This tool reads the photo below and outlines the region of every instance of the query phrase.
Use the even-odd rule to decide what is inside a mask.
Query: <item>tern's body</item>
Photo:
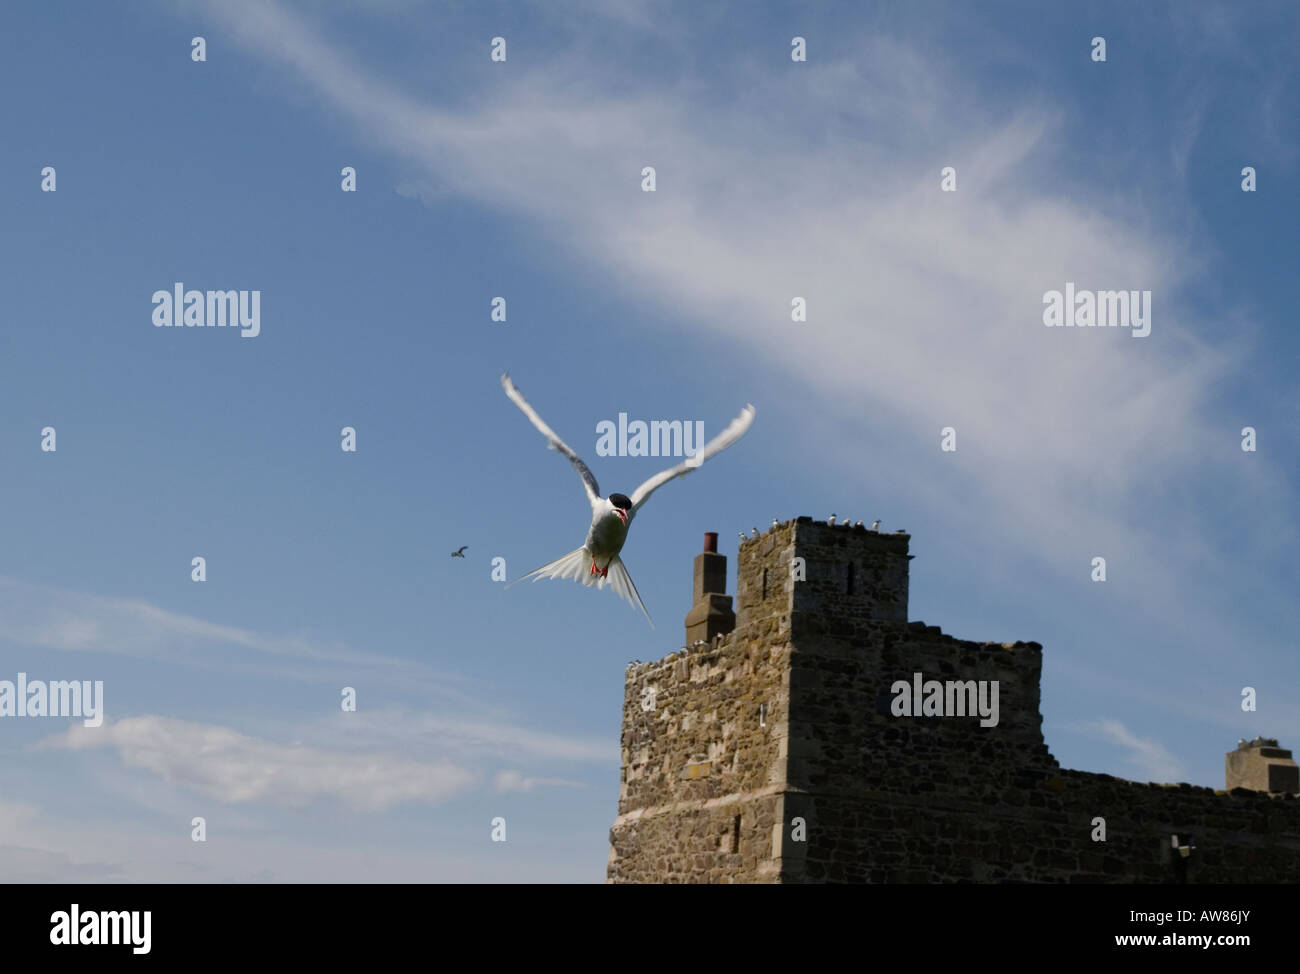
[[[609,507],[607,511],[596,510],[583,547],[590,553],[597,572],[603,575],[607,572],[610,562],[619,555],[626,541],[633,515],[629,513],[625,520],[619,517],[613,504],[606,500]]]
[[[598,588],[610,585],[616,593],[644,612],[651,619],[620,557],[631,523],[639,509],[658,487],[697,468],[706,460],[740,438],[748,430],[754,415],[753,405],[748,405],[725,430],[683,462],[658,474],[641,484],[631,496],[615,493],[602,498],[597,482],[582,459],[553,432],[520,394],[507,374],[503,374],[500,381],[507,395],[547,439],[549,447],[565,455],[578,472],[592,509],[592,520],[583,546],[515,580],[526,578],[570,578]]]

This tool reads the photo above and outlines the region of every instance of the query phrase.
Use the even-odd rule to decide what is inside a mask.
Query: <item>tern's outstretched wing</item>
[[[558,451],[567,457],[579,474],[590,502],[594,506],[600,502],[601,496],[597,482],[588,467],[578,455],[554,433],[518,391],[507,373],[502,373],[500,381],[507,395],[521,410],[538,430],[547,438],[549,448]]]
[[[699,467],[703,462],[732,444],[748,431],[756,412],[752,405],[747,405],[725,430],[715,437],[693,456],[674,467],[657,474],[639,486],[631,496],[632,511],[637,511],[657,488],[671,480],[684,475]]]

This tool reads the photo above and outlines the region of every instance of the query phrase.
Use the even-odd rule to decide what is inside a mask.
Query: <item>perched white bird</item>
[[[855,524],[855,528],[859,528],[863,527],[863,523],[861,520],[857,520]]]
[[[756,526],[751,529],[752,533],[752,539],[756,539],[760,537],[759,531]]]
[[[828,519],[828,525],[834,526],[836,522],[836,516],[833,512]]]
[[[738,532],[739,539],[742,543],[749,540],[746,535],[742,532]]]
[[[562,453],[578,472],[592,509],[592,519],[586,540],[581,547],[515,580],[510,585],[527,578],[569,578],[602,589],[607,582],[618,595],[641,609],[653,628],[653,623],[620,557],[630,525],[639,510],[654,491],[667,482],[697,469],[703,462],[735,442],[749,429],[755,414],[754,406],[748,404],[730,425],[695,454],[677,465],[661,472],[642,483],[630,497],[614,492],[606,498],[601,497],[597,481],[581,458],[553,432],[517,390],[507,373],[503,373],[500,381],[507,395],[547,439],[549,448]]]
[[[880,519],[875,519],[871,527],[871,531],[879,531]]]
[[[777,518],[773,517],[771,527],[775,528],[779,526],[779,522]]]

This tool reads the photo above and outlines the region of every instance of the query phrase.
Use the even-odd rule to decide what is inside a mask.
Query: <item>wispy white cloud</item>
[[[617,746],[605,739],[563,734],[526,725],[458,691],[449,691],[420,664],[294,638],[277,637],[168,611],[144,600],[97,596],[0,577],[0,637],[26,647],[151,659],[218,669],[226,676],[247,669],[280,677],[321,681],[365,672],[369,686],[384,679],[405,689],[433,687],[444,699],[435,712],[389,704],[303,723],[260,722],[262,731],[291,743],[282,744],[210,724],[156,716],[130,718],[106,725],[96,736],[66,735],[47,745],[74,749],[114,747],[127,767],[142,767],[170,781],[228,801],[293,805],[317,797],[334,797],[375,810],[406,799],[437,801],[470,786],[504,762],[528,768],[519,781],[526,790],[538,785],[565,783],[567,779],[544,776],[538,767],[550,764],[617,764]],[[145,796],[144,805],[156,807],[164,795]],[[424,707],[430,705],[429,693],[419,693]],[[139,803],[135,790],[127,788],[129,799]]]
[[[0,575],[0,636],[21,644],[63,651],[114,653],[145,657],[167,656],[175,658],[195,651],[197,647],[215,643],[250,649],[263,654],[313,662],[364,663],[402,662],[350,651],[343,647],[325,647],[297,637],[270,637],[242,628],[210,622],[196,617],[170,611],[142,599],[99,596],[56,587],[36,585]]]
[[[1157,741],[1139,737],[1131,732],[1122,722],[1112,719],[1103,719],[1093,723],[1090,728],[1094,734],[1125,749],[1127,753],[1125,761],[1148,781],[1165,782],[1177,782],[1186,780],[1186,773],[1182,763]]]
[[[514,763],[522,761],[617,765],[619,759],[618,742],[609,738],[562,734],[502,718],[431,713],[395,707],[363,710],[314,722],[310,729],[311,739],[344,748],[357,741],[365,742],[365,746],[401,748],[404,753],[436,753],[454,760],[472,762],[477,766],[486,761],[497,760]]]
[[[112,748],[126,767],[146,769],[172,784],[184,785],[222,802],[266,802],[295,808],[319,799],[336,800],[365,811],[381,811],[406,800],[436,804],[475,786],[477,774],[447,761],[420,762],[381,752],[358,753],[293,744],[287,745],[245,735],[226,727],[155,716],[141,716],[106,724],[101,728],[75,728],[44,741],[38,746],[76,750]]]
[[[528,792],[538,787],[559,787],[582,788],[586,787],[584,783],[561,778],[552,778],[527,776],[516,770],[503,770],[494,777],[493,786],[497,792]]]
[[[467,699],[450,678],[420,662],[374,652],[360,652],[343,645],[297,635],[268,634],[171,611],[144,599],[97,595],[51,586],[38,585],[0,575],[0,637],[22,647],[142,658],[231,672],[251,672],[313,682],[346,683],[360,671],[375,680],[401,686],[417,686],[449,698]]]

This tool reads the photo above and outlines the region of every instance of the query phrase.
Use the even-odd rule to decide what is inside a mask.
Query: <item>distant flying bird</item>
[[[871,527],[871,531],[879,531],[880,519],[875,519]]]
[[[468,545],[463,545],[458,550],[451,553],[451,557],[465,558],[464,552],[468,549]]]
[[[515,580],[511,585],[526,578],[571,578],[587,586],[602,588],[608,583],[619,596],[642,610],[653,629],[653,623],[620,556],[631,523],[641,507],[659,487],[698,468],[703,462],[732,444],[747,432],[755,414],[754,406],[748,404],[730,425],[700,450],[677,465],[655,475],[636,488],[631,497],[616,492],[602,498],[596,480],[583,460],[553,432],[517,390],[507,373],[503,373],[500,381],[507,395],[547,439],[549,448],[558,451],[568,459],[579,475],[592,508],[592,518],[586,540],[581,547]]]

